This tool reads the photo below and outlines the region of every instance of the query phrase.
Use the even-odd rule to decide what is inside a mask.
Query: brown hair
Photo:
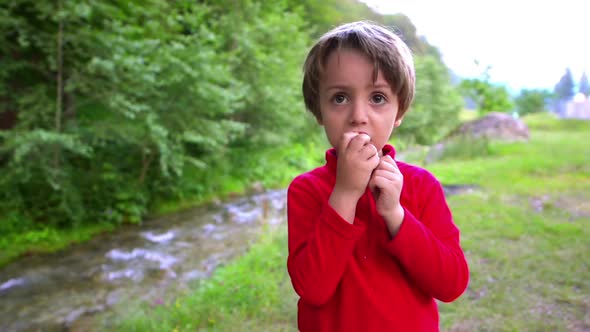
[[[408,109],[414,97],[415,89],[415,71],[411,52],[407,45],[394,33],[388,29],[375,23],[367,21],[359,21],[341,25],[329,31],[319,39],[309,52],[304,65],[304,75],[302,87],[304,99],[306,107],[317,119],[321,119],[319,96],[319,83],[328,57],[333,51],[345,48],[359,51],[370,59],[374,65],[374,81],[380,69],[391,87],[393,92],[398,96],[399,103],[398,118],[402,116]]]

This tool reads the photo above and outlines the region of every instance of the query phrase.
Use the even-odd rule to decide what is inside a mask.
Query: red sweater
[[[288,270],[294,289],[300,297],[298,305],[298,324],[300,331],[439,331],[439,320],[436,299],[446,302],[452,301],[461,295],[467,286],[469,275],[468,266],[459,242],[459,230],[454,224],[439,181],[426,170],[398,161],[397,165],[405,178],[400,201],[405,210],[405,216],[398,233],[392,240],[384,220],[377,213],[373,196],[368,189],[358,202],[354,224],[349,224],[327,203],[335,183],[337,159],[333,148],[326,152],[327,164],[294,178],[288,190]],[[387,144],[382,151],[395,159],[395,149]]]

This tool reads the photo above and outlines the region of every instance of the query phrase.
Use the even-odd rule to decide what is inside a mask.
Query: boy
[[[294,289],[300,297],[298,304],[298,327],[302,331],[439,331],[438,311],[435,299],[448,302],[460,296],[467,286],[469,275],[467,263],[459,243],[459,231],[454,224],[439,181],[426,170],[395,160],[395,149],[387,143],[394,128],[399,126],[413,99],[415,75],[411,53],[401,39],[385,28],[368,22],[356,22],[337,27],[321,37],[309,53],[304,66],[303,94],[306,106],[324,128],[332,148],[326,152],[326,164],[294,179],[288,190],[288,229],[289,245],[288,270]]]

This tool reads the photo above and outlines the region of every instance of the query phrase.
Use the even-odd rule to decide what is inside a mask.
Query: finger
[[[370,143],[371,139],[367,134],[361,133],[363,134],[357,134],[351,141],[349,145],[349,148],[354,151],[358,151],[362,149],[363,147],[364,146]]]
[[[366,144],[361,148],[360,153],[361,158],[365,159],[366,160],[370,159],[376,156],[379,158],[378,155],[376,147],[372,144]]]
[[[399,168],[396,161],[389,155],[385,155],[387,156],[383,156],[381,159],[382,162],[387,164],[393,166],[393,167],[396,171],[400,172]]]
[[[362,132],[358,132],[358,135],[369,140],[370,142],[371,138],[367,133]]]
[[[395,162],[391,156],[389,155],[384,155],[386,156],[382,156],[381,160],[383,161],[392,164],[390,163],[395,163]]]
[[[357,132],[346,132],[342,135],[339,147],[340,148],[339,151],[343,151],[348,148],[352,139],[359,135]]]
[[[377,169],[384,170],[393,173],[399,173],[399,170],[392,164],[385,161],[381,158],[378,166]]]
[[[379,165],[380,161],[380,159],[377,153],[376,152],[373,156],[368,159],[368,160],[370,163],[370,165],[371,169],[375,170]]]
[[[375,188],[382,190],[384,190],[389,187],[392,182],[391,180],[385,177],[381,176],[374,176],[370,181],[370,188],[373,187],[372,190],[373,192]]]
[[[389,171],[381,169],[376,169],[373,173],[372,177],[376,178],[377,177],[381,177],[387,179],[391,181],[395,181],[397,178],[398,177],[396,173],[394,172]]]

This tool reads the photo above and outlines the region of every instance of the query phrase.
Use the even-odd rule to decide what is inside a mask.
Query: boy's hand
[[[343,133],[340,143],[337,148],[338,157],[337,162],[337,176],[334,191],[350,194],[358,200],[362,196],[366,189],[372,172],[379,164],[379,159],[376,147],[370,143],[370,138],[367,134],[352,132]]]
[[[403,176],[396,163],[389,155],[382,157],[378,166],[374,171],[369,182],[369,187],[373,193],[376,201],[376,207],[377,211],[385,220],[391,235],[394,236],[398,232],[404,217],[404,211],[400,203],[400,197],[403,185]]]

